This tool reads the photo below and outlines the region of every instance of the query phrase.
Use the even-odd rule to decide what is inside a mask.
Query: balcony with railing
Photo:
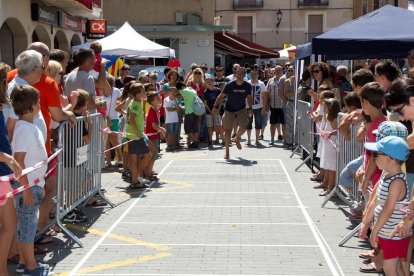
[[[237,36],[244,39],[249,41],[254,42],[256,41],[256,34],[254,33],[237,33]]]
[[[253,8],[263,8],[263,0],[233,0],[233,5],[234,9],[238,9]]]
[[[306,42],[312,42],[312,40],[313,38],[318,36],[322,34],[323,33],[305,33],[306,38]]]
[[[325,6],[325,7],[329,6],[329,0],[298,0],[298,7],[310,7],[314,6],[318,7]]]

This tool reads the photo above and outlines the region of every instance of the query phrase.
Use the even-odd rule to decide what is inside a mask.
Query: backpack
[[[205,106],[202,100],[196,95],[195,98],[193,106],[193,110],[195,115],[200,116],[204,114],[205,114]]]

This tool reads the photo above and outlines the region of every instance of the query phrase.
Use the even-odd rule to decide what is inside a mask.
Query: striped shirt
[[[274,77],[268,81],[268,83],[266,89],[268,91],[270,99],[270,107],[273,108],[282,108],[283,104],[283,101],[278,94],[279,90],[279,80],[278,80]]]
[[[404,181],[406,188],[406,192],[404,197],[401,201],[397,202],[394,208],[393,212],[387,221],[382,227],[379,232],[378,236],[385,239],[400,240],[405,237],[399,237],[397,233],[392,239],[390,236],[391,233],[403,218],[405,214],[403,211],[400,211],[401,208],[405,208],[407,204],[400,204],[403,202],[409,202],[409,193],[407,193],[406,175],[403,173],[399,173],[395,175],[387,178],[386,175],[384,179],[382,179],[378,185],[377,192],[377,205],[375,209],[375,222],[383,210],[383,208],[388,197],[389,189],[390,184],[396,179],[401,179]]]

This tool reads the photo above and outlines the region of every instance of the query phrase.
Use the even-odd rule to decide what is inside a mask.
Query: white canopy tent
[[[175,51],[167,47],[158,44],[148,39],[136,32],[128,22],[125,22],[121,28],[112,34],[102,39],[98,40],[102,46],[102,55],[128,56],[129,57],[145,57],[164,58],[175,57]],[[89,48],[90,43],[86,43],[79,45],[73,46],[71,50],[72,54],[82,48]]]

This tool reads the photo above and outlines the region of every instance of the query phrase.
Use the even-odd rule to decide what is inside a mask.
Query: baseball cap
[[[378,129],[374,130],[373,133],[376,134],[376,140],[377,142],[385,137],[390,136],[394,136],[399,137],[405,140],[407,140],[406,139],[408,135],[408,131],[407,129],[402,123],[394,121],[384,121],[379,125]]]
[[[399,137],[393,136],[388,136],[375,143],[365,143],[364,146],[367,150],[374,151],[378,151],[382,152],[390,157],[401,161],[405,161],[408,157],[409,153],[409,149],[407,144],[405,140]]]

